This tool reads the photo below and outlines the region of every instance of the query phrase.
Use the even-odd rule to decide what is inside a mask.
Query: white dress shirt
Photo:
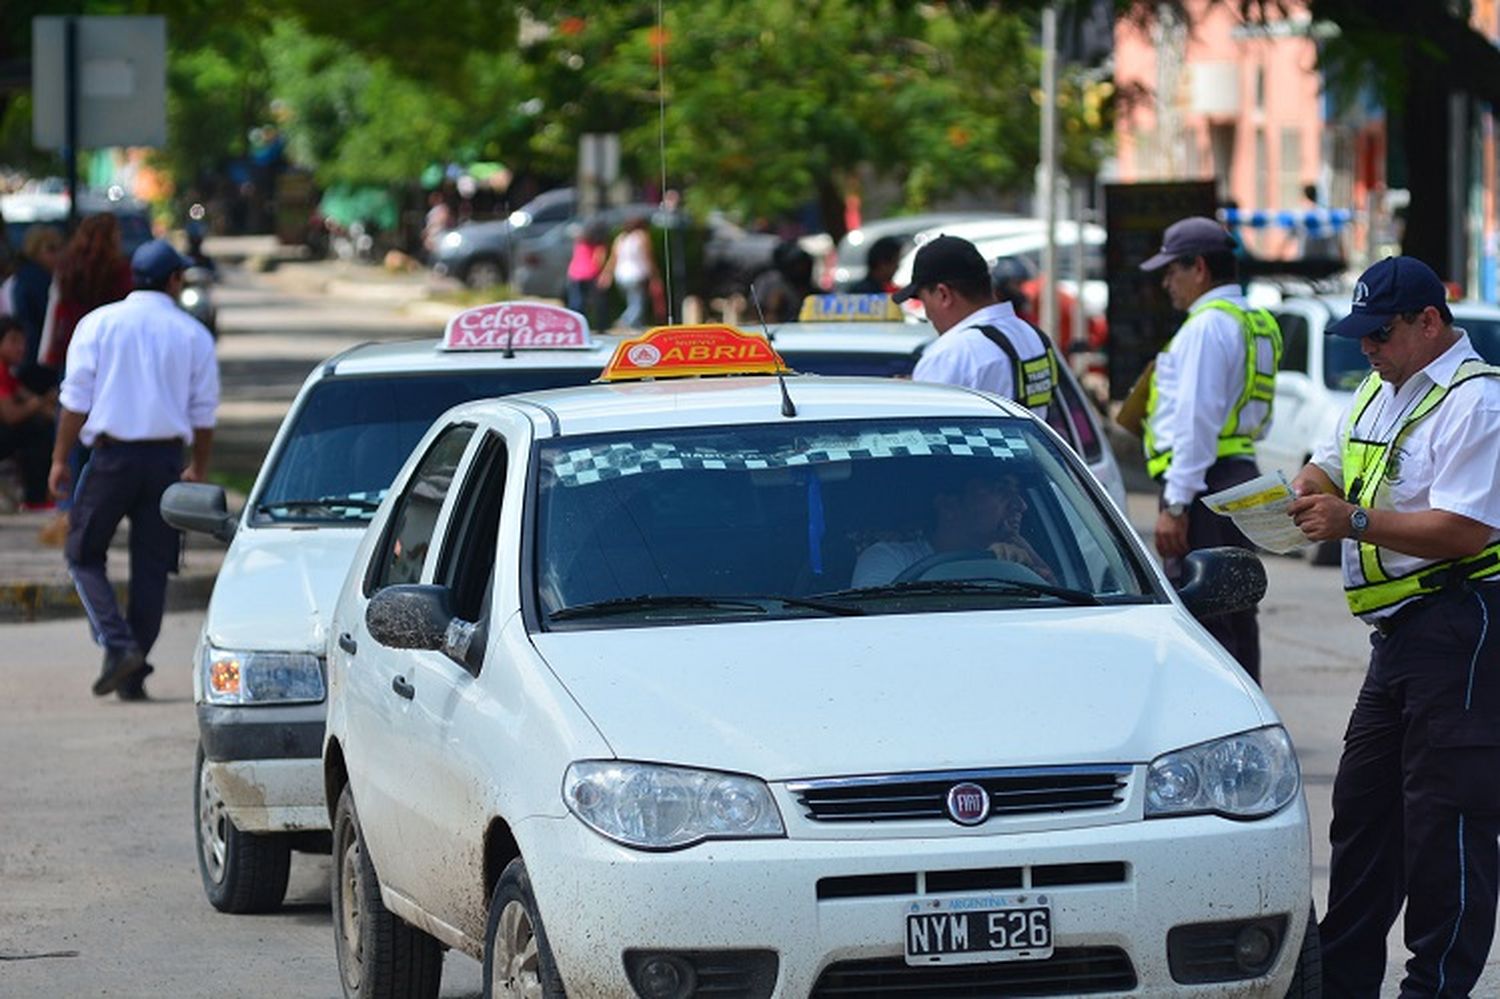
[[[1011,303],[1005,302],[983,307],[943,333],[927,347],[913,370],[912,380],[965,386],[990,392],[1011,399],[1015,399],[1015,376],[1008,355],[976,327],[993,325],[1009,338],[1023,359],[1039,355],[1043,348],[1041,337],[1031,326],[1017,316]]]
[[[1217,461],[1218,436],[1245,387],[1246,347],[1241,325],[1229,314],[1212,307],[1186,320],[1175,334],[1169,349],[1157,355],[1155,370],[1159,401],[1149,423],[1156,447],[1173,453],[1165,476],[1164,499],[1169,504],[1188,504],[1206,489],[1206,470]],[[1189,312],[1211,300],[1224,299],[1244,310],[1249,307],[1237,284],[1224,284],[1209,290],[1192,303]]]
[[[212,337],[203,325],[184,311],[163,291],[137,290],[119,302],[97,308],[80,319],[67,351],[66,372],[59,396],[62,407],[87,416],[79,439],[91,446],[102,433],[120,441],[180,438],[190,442],[196,429],[213,427],[219,394],[218,370]]]
[[[1490,526],[1490,544],[1500,537],[1500,378],[1478,377],[1461,384],[1434,410],[1415,425],[1399,447],[1377,501],[1378,508],[1406,512],[1445,510]],[[1383,380],[1377,395],[1366,408],[1354,430],[1361,440],[1390,441],[1419,400],[1435,385],[1450,385],[1462,360],[1480,358],[1464,332],[1458,341],[1397,389]],[[1347,494],[1342,467],[1342,435],[1352,415],[1352,403],[1339,420],[1337,437],[1320,443],[1311,459]],[[1381,548],[1380,560],[1389,577],[1402,576],[1439,560],[1420,558]],[[1343,540],[1343,568],[1346,585],[1358,582],[1358,542]],[[1392,611],[1362,616],[1368,621]]]

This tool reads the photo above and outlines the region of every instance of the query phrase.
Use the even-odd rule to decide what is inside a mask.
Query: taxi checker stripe
[[[685,455],[674,444],[654,443],[643,446],[616,443],[567,451],[552,469],[559,483],[568,486],[587,484],[645,472],[672,470],[750,470],[802,466],[849,460],[912,456],[968,456],[1009,458],[1028,449],[1027,441],[1018,433],[987,426],[976,431],[940,427],[936,432],[873,434],[860,434],[857,446],[846,446],[854,442],[842,439],[795,452],[765,453],[723,451],[712,456],[699,449]]]

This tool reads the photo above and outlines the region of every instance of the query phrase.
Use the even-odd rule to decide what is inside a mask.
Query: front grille
[[[816,891],[819,900],[852,898],[893,897],[1034,888],[1120,884],[1128,881],[1127,865],[1121,862],[1095,862],[974,869],[963,869],[925,872],[925,883],[920,883],[916,872],[824,877],[817,880]]]
[[[1059,948],[1046,960],[948,966],[908,966],[899,958],[841,962],[830,966],[822,973],[811,994],[811,999],[840,999],[844,997],[879,997],[883,999],[939,999],[943,997],[1028,996],[1060,996],[1132,990],[1137,984],[1136,974],[1125,951],[1112,947]]]
[[[873,822],[947,818],[947,792],[958,783],[979,784],[988,794],[990,818],[1055,813],[1112,807],[1123,800],[1131,769],[1127,766],[1080,766],[1020,768],[997,770],[884,775],[791,782],[787,785],[810,820],[828,822]]]

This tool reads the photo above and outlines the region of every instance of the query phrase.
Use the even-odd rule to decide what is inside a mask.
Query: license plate
[[[908,965],[960,964],[1043,959],[1053,954],[1051,907],[1047,896],[1024,894],[916,900],[908,905],[905,915],[905,960]]]

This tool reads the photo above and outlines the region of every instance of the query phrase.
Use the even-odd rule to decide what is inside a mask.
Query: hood
[[[322,528],[314,529],[261,528],[238,531],[218,573],[209,608],[206,631],[209,641],[220,648],[286,651],[313,651],[321,655],[326,645],[327,624],[363,533],[363,528]]]
[[[1165,751],[1269,723],[1275,715],[1223,651],[1176,605],[904,615],[534,634],[537,648],[620,758],[741,771],[772,780],[938,769],[1084,763],[1143,763]]]

